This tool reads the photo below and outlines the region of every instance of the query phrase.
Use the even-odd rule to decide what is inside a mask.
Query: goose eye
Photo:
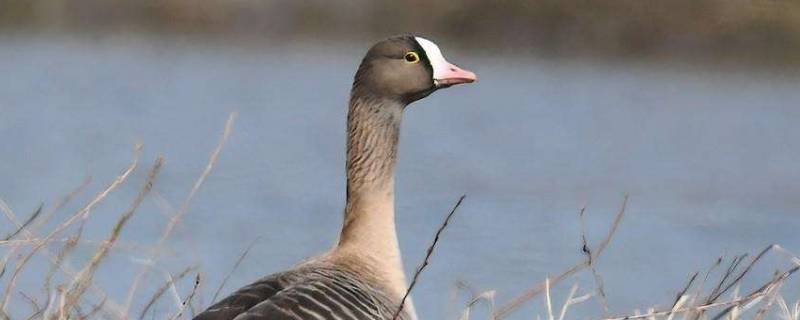
[[[404,60],[409,63],[415,63],[419,62],[420,59],[417,53],[415,52],[409,52],[404,55]]]

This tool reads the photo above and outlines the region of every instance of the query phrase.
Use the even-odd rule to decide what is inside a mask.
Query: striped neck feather
[[[350,101],[348,116],[347,155],[347,193],[344,222],[337,247],[333,250],[333,256],[340,256],[357,270],[372,274],[391,291],[392,295],[402,296],[407,288],[395,227],[394,208],[394,173],[402,112],[405,105],[392,100],[353,96]]]

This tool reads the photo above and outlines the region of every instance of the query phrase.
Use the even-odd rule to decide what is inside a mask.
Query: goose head
[[[461,68],[447,61],[444,57],[439,47],[433,42],[425,38],[409,35],[390,38],[377,43],[370,48],[360,65],[356,74],[354,84],[354,93],[366,94],[383,98],[389,98],[407,104],[423,98],[437,90],[459,84],[470,83],[478,80],[473,72]]]

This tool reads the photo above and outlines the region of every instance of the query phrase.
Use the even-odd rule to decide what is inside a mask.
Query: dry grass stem
[[[548,320],[554,320],[554,317],[552,309],[551,293],[550,288],[550,281],[548,276],[545,280],[545,305],[548,317]]]
[[[475,293],[464,307],[461,314],[459,318],[461,320],[468,320],[472,309],[478,302],[485,301],[488,303],[490,313],[494,311],[495,300],[496,290],[489,290],[479,293]]]
[[[461,290],[467,291],[470,295],[470,297],[468,301],[462,309],[461,315],[458,319],[465,320],[469,319],[471,310],[477,303],[484,301],[488,303],[490,314],[494,313],[495,304],[495,300],[496,290],[490,290],[479,292],[470,286],[469,284],[462,280],[456,281],[455,287],[456,291]]]
[[[13,238],[17,235],[24,229],[25,229],[39,216],[42,211],[43,204],[40,204],[38,208],[25,220],[25,222],[17,226],[17,229],[3,238],[3,241],[7,241]],[[0,203],[2,206],[8,208],[4,201],[0,198]],[[11,219],[12,222],[16,223],[16,219]],[[9,213],[14,214],[9,211]]]
[[[0,212],[4,212],[3,213],[6,217],[8,221],[9,221],[16,226],[15,227],[19,228],[23,225],[17,220],[16,215],[7,203],[2,199],[0,199]]]
[[[197,267],[187,267],[182,271],[174,277],[170,276],[168,277],[168,281],[158,288],[140,313],[138,319],[143,320],[147,313],[150,309],[160,298],[164,293],[168,290],[176,291],[175,283],[182,279],[191,272],[195,271]],[[173,293],[177,296],[177,292]],[[178,302],[180,307],[180,299]]]
[[[27,303],[31,305],[32,310],[32,314],[35,315],[39,314],[43,311],[36,299],[29,296],[23,292],[19,292],[19,293]]]
[[[578,286],[574,284],[571,288],[569,293],[564,303],[563,304],[559,314],[558,320],[564,320],[566,315],[567,310],[570,306],[574,296],[577,290]]]
[[[777,291],[786,279],[791,275],[800,269],[799,265],[789,270],[778,274],[773,279],[744,297],[738,297],[738,285],[734,286],[731,300],[725,301],[706,303],[702,305],[694,306],[686,306],[684,302],[689,301],[688,296],[684,295],[678,301],[671,309],[660,311],[651,310],[645,314],[639,314],[617,317],[606,318],[603,320],[653,319],[659,316],[666,316],[667,320],[671,320],[675,314],[686,314],[690,317],[696,317],[706,311],[717,308],[724,307],[724,310],[711,319],[717,320],[725,318],[726,316],[730,319],[739,319],[742,313],[755,306],[759,303],[764,303],[754,319],[758,319],[758,313],[764,315],[769,310],[773,303],[768,300],[772,299],[777,300]],[[725,276],[720,280],[725,282]]]
[[[724,256],[719,256],[715,261],[706,271],[703,278],[701,282],[696,286],[693,294],[691,294],[691,299],[688,303],[688,305],[696,305],[697,301],[702,298],[702,293],[704,292],[705,286],[708,280],[710,275],[720,266],[724,260]],[[684,319],[689,320],[698,320],[702,314],[701,312],[688,312],[684,317]],[[678,297],[676,297],[677,302]]]
[[[162,156],[156,159],[137,195],[117,219],[107,236],[99,240],[83,240],[85,226],[87,235],[91,234],[87,222],[100,203],[123,184],[137,167],[142,145],[135,145],[132,159],[127,167],[80,208],[57,224],[50,222],[62,208],[85,190],[92,180],[88,178],[52,206],[41,205],[21,221],[10,205],[0,198],[0,212],[11,223],[3,231],[0,246],[5,252],[0,263],[0,278],[5,280],[3,294],[0,300],[0,320],[9,319],[21,310],[30,311],[26,318],[39,320],[84,319],[120,319],[158,317],[173,320],[191,317],[206,296],[200,294],[201,275],[196,267],[188,267],[174,275],[161,266],[159,259],[171,252],[167,242],[188,213],[193,201],[217,164],[222,151],[231,134],[237,113],[228,116],[220,139],[180,206],[174,206],[158,193],[154,184],[163,164]],[[586,207],[579,211],[581,255],[578,263],[536,284],[497,308],[495,302],[496,290],[478,290],[463,282],[456,283],[451,305],[455,306],[462,290],[469,293],[460,313],[455,309],[447,313],[461,320],[468,320],[477,305],[485,302],[491,320],[504,319],[523,305],[541,294],[545,311],[535,315],[535,319],[566,320],[573,307],[594,298],[600,304],[603,320],[647,319],[652,320],[737,320],[747,317],[757,320],[776,318],[782,320],[800,320],[800,301],[786,301],[780,290],[789,287],[786,280],[800,269],[800,257],[777,245],[770,245],[751,258],[744,254],[726,260],[719,256],[701,278],[700,272],[691,272],[685,283],[677,283],[678,292],[664,306],[635,309],[632,315],[610,317],[608,297],[597,263],[615,235],[627,209],[628,199],[626,194],[603,239],[597,243],[589,243],[585,218]],[[123,295],[124,304],[117,304],[98,285],[100,265],[110,259],[111,254],[121,250],[138,252],[129,261],[141,264]],[[151,199],[166,222],[153,244],[146,246],[123,242],[121,233],[145,199]],[[400,318],[407,301],[429,263],[442,235],[466,197],[461,196],[438,228],[393,315],[393,320]],[[787,271],[777,272],[759,287],[740,295],[740,288],[751,285],[744,280],[769,251],[774,251],[792,262]],[[49,260],[48,268],[42,268],[43,285],[40,295],[26,287],[24,292],[15,286],[25,266],[33,265],[37,254]],[[211,302],[215,301],[259,239],[248,244],[214,290]],[[590,272],[595,285],[581,290],[575,283],[568,290],[559,288],[558,284],[582,271]],[[76,271],[69,265],[79,246],[93,245],[90,256]],[[136,294],[150,278],[149,274],[162,275],[164,280],[152,286],[155,290],[148,300]],[[196,274],[190,291],[185,295],[178,290],[190,274]],[[41,234],[36,230],[52,225],[53,229]],[[139,302],[145,302],[140,311],[129,312],[134,305],[138,310]],[[168,302],[168,311],[155,311],[163,307],[161,302]],[[566,297],[560,306],[558,297],[565,293]]]
[[[210,302],[213,304],[217,299],[222,290],[232,274],[236,271],[242,262],[246,257],[252,248],[261,238],[257,238],[249,244],[238,258],[234,264],[232,268],[224,277],[214,294]]]
[[[85,190],[92,181],[91,177],[87,176],[77,187],[72,190],[58,201],[54,206],[47,210],[44,216],[35,223],[29,229],[32,233],[36,233],[38,228],[48,223],[56,213],[62,208]]]
[[[586,206],[580,209],[579,216],[581,232],[582,252],[587,256],[587,262],[592,273],[599,299],[598,299],[603,309],[604,316],[608,316],[609,308],[603,281],[595,266],[595,260],[592,255],[592,250],[587,241],[586,226],[584,217],[586,209]]]
[[[25,265],[36,252],[40,249],[52,238],[68,227],[79,218],[88,217],[92,209],[117,187],[125,181],[130,174],[137,166],[142,147],[140,143],[134,146],[134,154],[133,159],[128,167],[115,180],[99,193],[85,206],[64,222],[58,226],[52,231],[39,243],[33,247],[29,253],[19,260],[17,264],[6,288],[0,306],[0,311],[4,314],[10,298],[10,294],[14,287],[18,276]]]
[[[754,297],[752,300],[756,298],[760,299],[772,290],[777,286],[778,286],[790,276],[799,270],[800,270],[800,266],[796,266],[788,270],[775,276],[772,280],[768,282],[761,287],[755,290],[746,297]],[[721,319],[729,313],[733,309],[730,307],[716,315],[713,319]],[[772,248],[771,245],[768,249]]]
[[[741,305],[761,296],[755,297],[747,297],[729,301],[719,302],[704,305],[700,306],[688,307],[674,308],[669,310],[649,312],[645,314],[639,314],[606,318],[602,320],[617,320],[640,319],[650,318],[656,316],[664,316],[675,313],[683,313],[691,311],[695,311],[712,309],[717,307],[721,307],[735,305]]]
[[[674,304],[668,315],[666,320],[672,320],[675,314],[675,311],[679,309],[684,305],[688,298],[686,295],[681,295],[678,299]]]
[[[127,210],[120,216],[107,239],[97,250],[91,259],[78,274],[72,282],[69,289],[64,296],[65,301],[65,306],[67,313],[72,307],[77,305],[81,297],[89,286],[96,271],[100,263],[114,245],[120,235],[123,228],[139,207],[144,199],[150,191],[163,164],[163,157],[159,156],[155,161],[142,188]]]
[[[70,255],[77,246],[79,239],[79,233],[70,237],[67,242],[65,242],[61,250],[59,251],[55,262],[52,263],[46,277],[45,276],[44,288],[46,292],[49,292],[51,287],[52,279],[56,272],[62,265],[66,259],[68,255]]]
[[[195,281],[192,290],[182,304],[181,307],[175,315],[169,318],[171,320],[179,319],[183,314],[183,313],[194,297],[200,284],[200,273],[196,274]]]
[[[681,300],[688,296],[686,294],[691,287],[698,276],[700,272],[694,272],[690,277],[683,289],[677,293],[675,300],[672,304],[673,308],[678,305]]]
[[[542,292],[545,288],[544,282],[539,284],[527,290],[500,307],[491,319],[501,319],[506,317],[527,301],[533,298]],[[609,229],[606,237],[599,244],[592,256],[592,260],[596,260],[601,255],[608,245],[613,237],[624,215],[628,200],[627,193],[624,197],[623,202]],[[550,285],[555,284],[565,279],[590,266],[588,259],[579,263],[564,271],[556,277],[550,279]]]
[[[78,320],[82,320],[91,319],[101,310],[102,310],[104,306],[108,300],[104,298],[101,302],[93,306],[91,310],[87,313],[86,314],[79,317],[78,316]]]
[[[740,282],[744,277],[761,258],[768,252],[776,249],[776,245],[770,245],[764,249],[755,257],[751,261],[733,280],[728,281],[738,268],[747,255],[738,256],[733,259],[718,284],[706,300],[705,304],[709,304],[715,302],[723,294],[735,286],[738,286]],[[735,311],[740,306],[734,306],[721,314],[723,315],[730,311]],[[704,310],[699,310],[698,314],[693,319],[697,319],[703,315]]]
[[[226,122],[222,136],[218,144],[211,154],[205,168],[193,185],[191,190],[181,206],[175,214],[170,219],[156,245],[156,249],[153,253],[151,260],[155,262],[157,259],[161,249],[175,227],[186,213],[194,196],[205,181],[217,162],[220,154],[232,131],[233,125],[238,114],[234,112],[230,114]],[[125,315],[130,309],[132,302],[141,281],[150,269],[151,264],[144,264],[134,278],[128,292],[124,307]]]
[[[20,240],[10,240],[10,237],[0,243],[0,245],[9,245],[13,247],[8,251],[1,264],[0,271],[0,278],[4,273],[6,265],[9,259],[21,245],[26,245],[29,243],[37,246],[50,242],[43,239],[36,239],[33,235],[38,228],[48,222],[58,210],[68,203],[85,189],[91,181],[91,177],[87,177],[80,185],[71,191],[59,201],[51,209],[46,212],[42,218],[27,227],[20,227],[17,231],[24,231],[28,235],[28,239]],[[47,274],[45,289],[49,288],[49,282],[56,267],[60,267],[61,262],[68,252],[59,252],[59,257],[54,259],[58,262],[53,264],[53,269]],[[50,256],[52,256],[45,247],[44,251]],[[35,220],[35,218],[30,220]]]
[[[796,320],[800,319],[800,301],[797,301],[794,305],[791,311],[784,298],[779,294],[777,296],[777,301],[779,305],[781,312],[781,320]]]
[[[429,260],[442,233],[447,226],[466,196],[462,195],[442,223],[438,229],[431,244],[427,249],[426,254],[421,264],[419,265],[414,274],[407,290],[401,300],[399,306],[393,315],[392,320],[397,320],[405,305],[405,302],[416,284],[419,277],[429,263]]]
[[[782,254],[792,261],[795,265],[800,265],[800,257],[782,247],[782,246],[775,244],[774,244],[772,248],[774,250]]]
[[[76,239],[75,235],[69,237],[63,238],[50,239],[46,241],[42,238],[20,239],[0,241],[0,247],[17,246],[34,246],[42,242],[46,242],[46,244],[63,243],[63,244],[72,243],[83,246],[94,246],[102,244],[104,240],[94,240]],[[145,250],[151,250],[155,247],[130,242],[126,242],[118,240],[115,245],[115,249],[134,252],[139,252]]]
[[[778,292],[783,283],[779,282],[774,286],[769,289],[766,295],[766,300],[759,309],[754,318],[754,320],[763,320],[768,310],[771,308],[775,301]]]

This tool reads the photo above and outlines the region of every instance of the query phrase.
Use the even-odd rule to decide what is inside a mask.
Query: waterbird
[[[369,49],[357,69],[351,89],[347,119],[346,167],[346,200],[343,225],[337,242],[329,252],[303,262],[289,270],[272,274],[242,288],[211,306],[193,319],[200,320],[261,320],[320,319],[341,320],[392,319],[399,309],[397,319],[416,320],[417,316],[411,299],[402,300],[408,290],[396,233],[394,205],[394,175],[400,126],[404,109],[410,104],[426,97],[437,90],[459,84],[477,81],[476,74],[448,62],[435,42],[413,35],[400,35],[378,42]]]

